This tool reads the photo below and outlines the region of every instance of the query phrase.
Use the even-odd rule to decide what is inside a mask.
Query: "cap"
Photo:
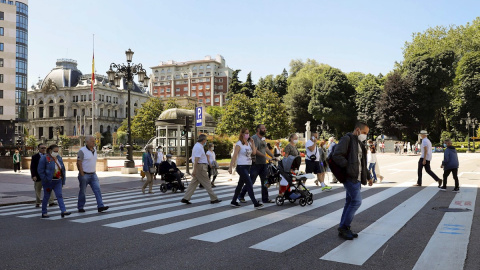
[[[422,135],[428,135],[428,132],[425,130],[421,130],[419,134]]]
[[[173,156],[171,154],[167,154],[166,156],[167,158],[171,158]]]

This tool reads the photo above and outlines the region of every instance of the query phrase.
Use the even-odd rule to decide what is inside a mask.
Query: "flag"
[[[94,64],[94,54],[93,52],[92,63],[92,73],[91,84],[92,100],[93,102],[95,99],[95,95],[94,88],[95,76],[94,71],[95,73]]]

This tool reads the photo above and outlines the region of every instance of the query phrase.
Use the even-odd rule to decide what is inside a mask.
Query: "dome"
[[[184,124],[185,122],[185,117],[190,115],[192,119],[195,115],[195,111],[193,110],[183,109],[177,108],[173,108],[163,111],[158,118],[157,121],[173,123],[180,124]],[[214,121],[213,117],[209,114],[205,112],[205,121],[207,124],[214,123]]]
[[[48,83],[49,79],[59,88],[64,87],[73,87],[77,86],[79,82],[82,75],[81,71],[77,69],[77,61],[70,59],[58,59],[56,63],[56,67],[48,74],[42,82],[40,89],[44,88],[44,85]]]

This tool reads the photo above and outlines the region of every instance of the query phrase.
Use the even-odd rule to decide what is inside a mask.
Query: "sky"
[[[67,58],[76,60],[83,74],[91,73],[93,46],[95,50],[95,73],[105,74],[111,63],[126,63],[125,52],[129,47],[134,51],[133,64],[141,63],[151,73],[150,67],[156,66],[162,61],[174,60],[178,62],[203,59],[207,55],[223,55],[229,68],[242,70],[238,76],[244,81],[248,72],[252,72],[253,81],[270,74],[279,75],[285,67],[289,71],[289,64],[292,59],[313,59],[340,69],[344,72],[358,71],[375,74],[385,74],[392,70],[396,61],[402,61],[402,49],[406,41],[411,41],[412,34],[439,25],[463,25],[479,16],[480,0],[453,1],[441,0],[364,1],[298,0],[290,1],[280,0],[204,1],[182,0],[85,0],[81,1],[65,0],[29,0],[29,43],[28,82],[30,86],[46,76],[55,65],[56,59]]]

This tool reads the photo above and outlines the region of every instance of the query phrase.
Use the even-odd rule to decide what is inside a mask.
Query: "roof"
[[[161,113],[156,122],[156,125],[175,124],[179,124],[184,125],[186,116],[191,116],[192,120],[195,115],[195,111],[193,110],[183,109],[177,108],[173,108],[164,111]],[[205,114],[205,121],[207,126],[215,126],[215,122],[213,118],[210,114],[206,113]]]

